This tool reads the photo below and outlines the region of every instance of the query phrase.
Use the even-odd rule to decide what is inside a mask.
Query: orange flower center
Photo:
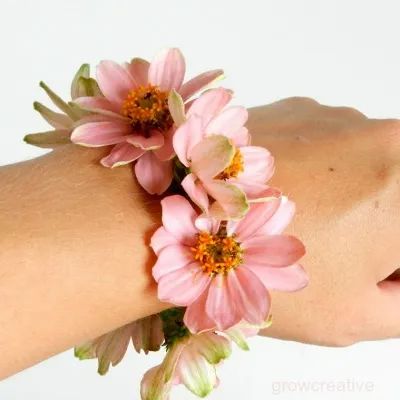
[[[169,111],[168,102],[168,92],[162,91],[157,86],[149,85],[145,85],[132,90],[128,93],[127,97],[123,103],[121,113],[126,117],[131,119],[133,127],[137,129],[144,130],[156,129],[167,130],[173,125],[173,121]]]
[[[243,252],[239,243],[235,240],[234,236],[218,235],[213,235],[207,232],[202,232],[197,235],[197,241],[195,246],[191,248],[195,260],[199,261],[202,268],[205,273],[212,274],[225,273],[241,264],[243,260]]]
[[[229,166],[224,169],[221,173],[217,175],[216,179],[226,180],[230,178],[236,178],[239,174],[240,173],[244,171],[244,164],[243,157],[239,149],[236,149],[236,151],[232,160]]]

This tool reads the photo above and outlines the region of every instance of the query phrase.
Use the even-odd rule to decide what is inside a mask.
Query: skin
[[[133,178],[129,166],[110,170],[99,166],[98,161],[107,151],[68,145],[38,159],[0,168],[0,229],[3,233],[0,237],[0,353],[0,378],[6,377],[57,353],[137,319],[160,311],[169,306],[158,302],[150,271],[154,258],[147,245],[151,234],[159,224],[160,213],[158,200],[144,194]],[[302,261],[311,277],[310,285],[302,291],[294,293],[272,293],[274,324],[264,334],[280,338],[326,345],[341,346],[364,340],[394,337],[400,334],[400,284],[392,275],[400,264],[397,239],[400,233],[399,176],[400,122],[396,120],[370,120],[355,110],[322,106],[310,99],[288,99],[280,102],[250,110],[249,126],[255,145],[267,146],[276,158],[276,173],[271,184],[279,187],[296,202],[298,210],[295,220],[288,231],[300,237],[307,244],[307,254]]]

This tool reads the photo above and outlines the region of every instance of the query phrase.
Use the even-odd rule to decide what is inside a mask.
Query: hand
[[[292,98],[250,110],[249,128],[253,135],[253,144],[266,146],[276,158],[276,173],[271,184],[282,189],[297,205],[297,213],[290,229],[303,240],[307,248],[303,263],[311,278],[309,287],[297,293],[272,293],[273,326],[265,331],[265,335],[325,345],[348,345],[358,341],[397,337],[400,333],[400,280],[396,280],[395,270],[400,267],[400,210],[400,120],[371,120],[354,109],[339,107],[328,107],[306,98]]]

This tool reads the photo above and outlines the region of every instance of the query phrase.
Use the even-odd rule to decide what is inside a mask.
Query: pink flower
[[[74,129],[71,140],[75,143],[87,146],[97,147],[113,145],[111,153],[100,161],[104,166],[113,167],[136,161],[135,172],[139,183],[151,194],[161,194],[168,188],[172,180],[172,158],[174,154],[172,146],[172,136],[175,128],[172,114],[178,114],[180,110],[170,111],[174,105],[173,96],[177,91],[185,101],[222,74],[221,70],[208,71],[183,84],[185,69],[185,62],[180,50],[172,48],[161,52],[151,63],[137,58],[123,65],[110,61],[102,61],[97,69],[97,80],[103,96],[85,97],[78,98],[74,101],[83,109],[102,115],[104,120],[81,124]]]
[[[199,397],[204,397],[210,393],[218,383],[215,366],[231,354],[231,348],[230,341],[226,338],[213,332],[205,332],[200,334],[187,336],[176,343],[169,349],[163,362],[159,365],[149,370],[144,376],[141,385],[141,396],[142,400],[168,400],[172,385],[183,383],[188,389]]]
[[[81,360],[94,358],[98,358],[98,371],[102,376],[108,372],[110,365],[116,366],[123,358],[127,350],[130,341],[131,339],[135,349],[138,353],[142,350],[147,354],[150,351],[155,351],[159,350],[161,345],[164,341],[162,325],[159,315],[152,315],[129,324],[101,336],[91,341],[85,343],[75,348],[75,356]]]
[[[187,121],[178,128],[173,139],[173,145],[180,162],[191,172],[182,180],[182,185],[189,196],[203,211],[221,219],[239,219],[248,211],[249,202],[257,201],[269,195],[266,183],[274,173],[274,160],[266,148],[249,145],[250,139],[248,131],[244,125],[248,117],[247,111],[244,107],[234,106],[223,109],[231,97],[231,93],[225,89],[219,88],[208,91],[194,101],[187,113]],[[209,195],[214,201],[210,206]]]
[[[295,237],[281,234],[292,218],[294,211],[294,204],[285,198],[279,198],[266,202],[253,204],[244,218],[237,222],[232,221],[221,223],[214,219],[198,215],[189,202],[182,196],[177,195],[164,198],[161,202],[163,225],[153,235],[151,245],[158,257],[153,269],[153,276],[158,283],[158,296],[160,300],[178,305],[187,307],[184,319],[186,325],[193,333],[211,329],[226,330],[242,320],[258,325],[264,321],[269,313],[270,305],[269,289],[288,291],[298,290],[307,285],[308,279],[304,270],[297,262],[306,253],[303,244]]]

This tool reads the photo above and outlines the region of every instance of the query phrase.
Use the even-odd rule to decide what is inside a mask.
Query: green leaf
[[[52,131],[29,134],[24,137],[24,141],[29,144],[42,148],[54,148],[63,145],[71,143],[70,138],[70,131],[66,130],[54,130]]]

